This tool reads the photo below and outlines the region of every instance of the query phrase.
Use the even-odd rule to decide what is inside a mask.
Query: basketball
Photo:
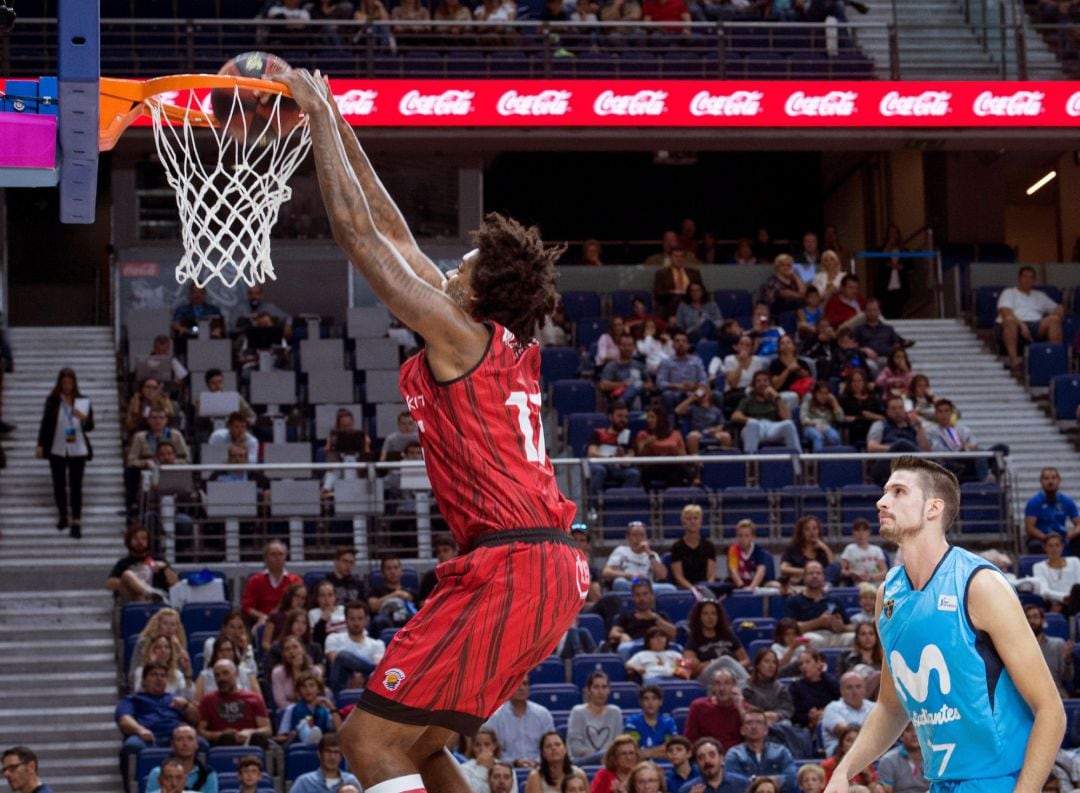
[[[300,120],[300,110],[298,104],[289,97],[282,97],[279,110],[275,112],[274,97],[250,89],[214,88],[211,93],[211,107],[214,117],[224,128],[227,134],[239,141],[257,142],[265,134],[271,134],[280,138],[285,137],[296,127]],[[239,55],[229,61],[219,70],[219,74],[273,80],[275,74],[284,72],[292,68],[282,58],[268,53],[254,51]]]

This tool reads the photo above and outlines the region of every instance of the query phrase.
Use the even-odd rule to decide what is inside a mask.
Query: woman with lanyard
[[[59,371],[56,383],[46,400],[44,412],[39,431],[35,455],[39,460],[48,455],[53,485],[54,499],[59,512],[58,531],[69,527],[68,509],[69,489],[71,506],[70,537],[81,539],[82,482],[86,463],[92,459],[92,447],[86,434],[94,429],[93,412],[89,401],[79,390],[75,373],[71,368],[64,368]]]

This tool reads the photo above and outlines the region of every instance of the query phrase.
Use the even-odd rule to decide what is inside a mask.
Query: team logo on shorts
[[[893,599],[889,599],[883,603],[883,612],[886,618],[886,619],[890,619],[893,613],[895,601]]]
[[[392,692],[396,690],[406,677],[405,673],[401,670],[397,668],[392,668],[387,670],[384,676],[383,685],[387,690]]]
[[[589,568],[588,562],[583,556],[577,560],[576,572],[577,584],[580,597],[584,600],[587,596],[591,585],[591,572]]]

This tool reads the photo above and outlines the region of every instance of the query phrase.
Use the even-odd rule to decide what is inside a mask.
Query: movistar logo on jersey
[[[895,650],[890,653],[890,666],[892,674],[902,694],[919,702],[925,702],[929,694],[930,674],[936,670],[938,674],[939,689],[942,694],[948,694],[951,690],[951,676],[940,648],[934,644],[928,644],[922,650],[917,669],[911,670],[901,654]]]

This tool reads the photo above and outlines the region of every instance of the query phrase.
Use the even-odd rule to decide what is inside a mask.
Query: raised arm
[[[416,274],[394,245],[375,224],[370,205],[348,160],[325,84],[321,79],[300,68],[281,74],[279,79],[286,84],[307,116],[313,142],[313,152],[321,190],[335,241],[343,249],[352,265],[366,280],[376,295],[401,321],[424,337],[428,347],[428,361],[436,377],[442,380],[454,379],[475,366],[487,347],[489,333],[485,327],[474,320],[446,294]]]

